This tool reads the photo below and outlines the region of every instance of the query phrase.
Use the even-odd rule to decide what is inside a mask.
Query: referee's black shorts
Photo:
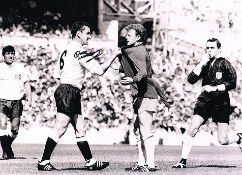
[[[208,119],[208,118],[212,117],[213,121],[213,122],[218,123],[216,122],[223,123],[229,123],[230,111],[230,102],[229,95],[228,93],[218,94],[213,94],[208,95],[208,93],[203,93],[198,97],[194,110],[194,115],[198,115],[202,117],[204,120],[205,123]]]
[[[65,114],[71,117],[73,117],[74,114],[82,114],[81,111],[81,100],[80,89],[78,89],[78,88],[68,84],[62,84],[58,86],[58,87],[55,91],[54,95],[56,103],[57,111],[58,112]]]

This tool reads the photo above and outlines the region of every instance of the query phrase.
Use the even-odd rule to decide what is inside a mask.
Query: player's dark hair
[[[73,23],[73,24],[71,28],[71,35],[72,39],[75,38],[77,31],[81,31],[82,32],[83,31],[85,26],[90,28],[91,30],[91,27],[88,23],[84,22],[77,22]]]
[[[216,42],[217,44],[217,48],[220,49],[221,47],[221,42],[216,38],[211,38],[206,41],[208,42]]]
[[[15,50],[13,46],[9,45],[4,47],[3,46],[2,53],[3,57],[4,56],[6,52],[13,52],[15,55]]]
[[[138,34],[140,36],[140,40],[138,41],[143,42],[144,42],[146,38],[147,34],[146,30],[144,26],[140,24],[131,24],[125,27],[125,28],[127,31],[132,29],[135,30],[137,36]]]

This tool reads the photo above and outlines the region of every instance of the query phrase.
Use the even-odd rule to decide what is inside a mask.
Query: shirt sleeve
[[[100,75],[102,75],[104,71],[103,70],[102,66],[99,63],[99,62],[94,59],[90,56],[88,56],[79,60],[80,65],[84,67],[87,71],[93,74]]]
[[[60,58],[58,58],[57,62],[54,67],[54,75],[53,73],[54,78],[59,79],[60,79],[60,73],[61,75],[60,68]]]
[[[201,70],[196,69],[197,67],[194,68],[188,76],[188,77],[187,79],[190,84],[194,84],[198,81],[204,76],[205,70],[206,69],[207,69],[208,64],[207,66],[203,66],[201,69]]]
[[[225,77],[226,76],[224,83],[225,86],[227,91],[231,90],[236,88],[237,76],[235,68],[233,67],[229,61],[225,60],[225,64],[224,62],[225,65],[226,73]]]
[[[27,68],[26,68],[22,65],[20,65],[21,73],[21,81],[25,83],[25,82],[29,81],[29,77],[30,73]]]
[[[189,74],[187,79],[190,84],[195,84],[200,78],[200,76],[195,73],[193,71]]]
[[[141,81],[142,78],[147,77],[147,73],[146,58],[145,54],[139,54],[141,53],[137,54],[133,53],[129,55],[130,58],[134,64],[135,68],[137,72],[133,78],[133,82],[135,83]]]

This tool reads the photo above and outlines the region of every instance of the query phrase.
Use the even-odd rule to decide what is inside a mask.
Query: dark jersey
[[[236,72],[234,68],[229,61],[224,58],[221,57],[216,60],[212,66],[210,62],[204,67],[203,67],[202,71],[199,77],[195,73],[191,72],[188,77],[188,82],[190,82],[192,84],[196,83],[201,77],[202,79],[202,86],[208,85],[215,86],[220,84],[224,84],[226,86],[226,90],[228,91],[235,88],[236,86],[236,78],[237,80]]]
[[[134,81],[131,85],[132,95],[134,97],[157,98],[157,93],[152,81],[153,70],[152,69],[150,61],[150,58],[147,51],[143,45],[138,45],[140,46],[129,47],[122,49],[122,56],[120,59],[122,70],[124,72],[125,76],[133,78],[133,82]]]
[[[201,72],[199,76],[194,73],[193,70],[188,76],[188,82],[192,84],[196,83],[199,79],[202,79],[202,86],[208,85],[215,86],[222,84],[224,84],[226,88],[224,92],[219,91],[213,92],[208,93],[204,92],[200,95],[205,95],[210,97],[219,98],[224,98],[221,96],[227,96],[229,90],[236,88],[236,85],[237,77],[235,69],[231,64],[229,61],[224,58],[221,57],[216,59],[213,65],[212,65],[210,60],[207,65],[203,67]]]

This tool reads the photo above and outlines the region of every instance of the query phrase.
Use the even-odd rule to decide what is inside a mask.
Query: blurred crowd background
[[[167,109],[164,104],[160,103],[154,122],[154,127],[165,133],[173,133],[181,135],[186,131],[192,116],[195,102],[197,97],[201,91],[200,84],[190,85],[187,81],[187,76],[192,69],[198,62],[204,51],[205,43],[208,38],[205,37],[201,39],[199,44],[192,42],[201,37],[191,32],[197,29],[205,33],[216,34],[222,41],[222,50],[228,50],[225,55],[236,69],[238,77],[237,88],[230,92],[231,102],[231,130],[238,130],[237,121],[241,120],[242,98],[241,86],[242,82],[242,69],[241,48],[237,42],[241,36],[241,28],[242,20],[241,15],[232,10],[221,8],[216,8],[219,4],[214,0],[210,2],[206,1],[187,0],[182,3],[176,4],[177,9],[170,14],[171,24],[178,25],[183,28],[185,25],[187,30],[178,32],[171,31],[168,39],[169,43],[168,49],[166,55],[160,47],[150,51],[155,77],[163,88],[168,100],[171,105],[171,109]],[[31,86],[33,98],[33,108],[25,106],[21,121],[21,127],[28,129],[28,128],[42,126],[52,128],[55,123],[56,108],[53,94],[59,82],[54,78],[58,56],[64,46],[63,44],[69,40],[70,36],[70,25],[63,22],[62,14],[59,12],[45,11],[39,16],[37,21],[31,17],[31,10],[28,15],[19,17],[19,9],[11,8],[7,13],[3,13],[0,17],[0,48],[9,44],[15,46],[16,52],[16,59],[24,64],[29,72]],[[129,87],[120,85],[119,82],[121,76],[118,71],[118,62],[115,62],[107,73],[101,77],[88,74],[84,86],[82,93],[82,109],[86,122],[87,130],[94,128],[99,131],[102,128],[116,128],[121,127],[125,130],[129,131],[133,116]],[[113,47],[111,42],[104,36],[94,31],[90,47],[95,49],[96,45],[105,45],[104,51],[98,61],[102,62],[110,56]],[[209,120],[201,129],[211,134],[216,133],[216,125]],[[226,43],[223,36],[233,39],[233,43]],[[235,6],[239,5],[239,1],[234,1]],[[177,16],[182,16],[181,20],[177,20]],[[186,26],[189,22],[192,28]],[[124,143],[129,143],[124,137]],[[204,26],[202,30],[200,26]],[[164,140],[160,140],[161,144]]]

